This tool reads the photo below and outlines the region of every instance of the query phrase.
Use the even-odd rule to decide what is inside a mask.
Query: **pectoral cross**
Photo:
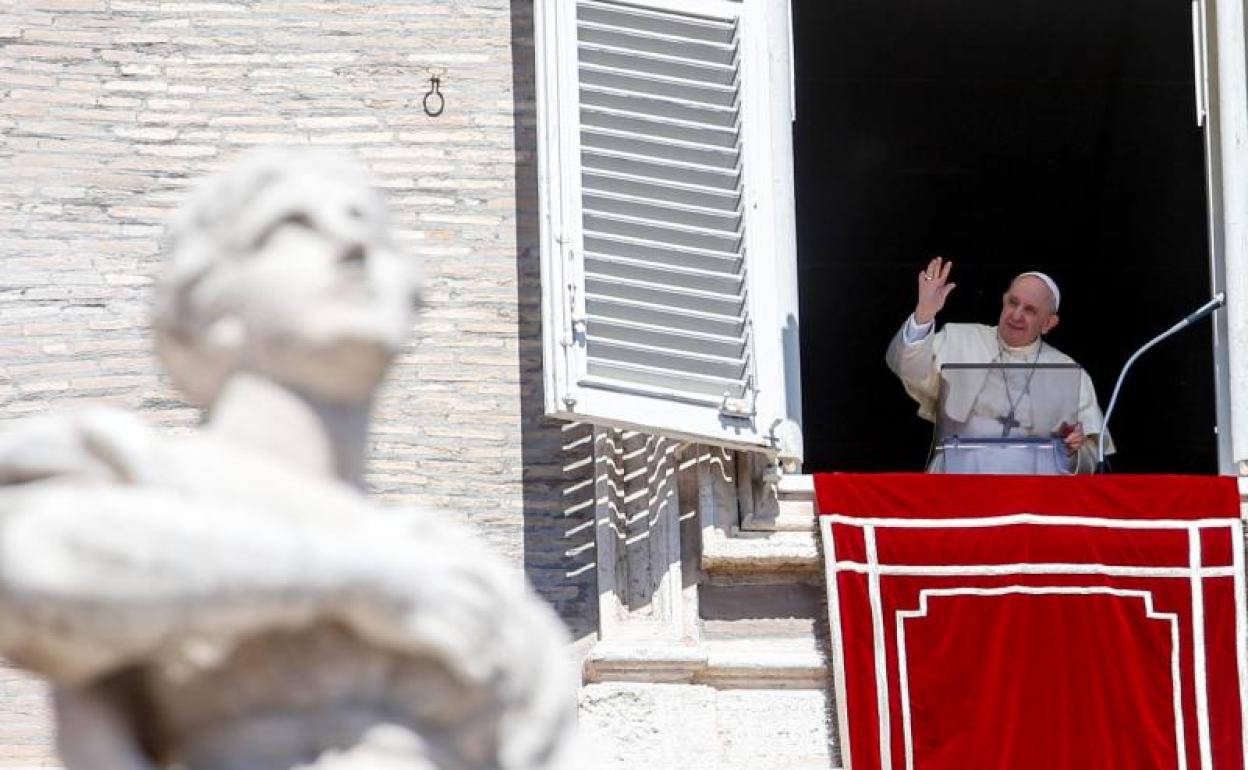
[[[1001,437],[1008,437],[1012,429],[1021,426],[1021,422],[1016,419],[1014,411],[1012,409],[1009,413],[1002,417],[996,418],[996,420],[1003,425]]]

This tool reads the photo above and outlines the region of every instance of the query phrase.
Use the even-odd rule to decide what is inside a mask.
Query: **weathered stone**
[[[156,288],[154,321],[159,351],[172,376],[193,399],[211,408],[203,431],[170,437],[120,410],[97,410],[12,424],[0,442],[0,653],[46,676],[56,686],[57,739],[63,762],[71,769],[138,770],[176,765],[195,770],[334,768],[553,770],[573,766],[574,682],[565,660],[563,628],[514,571],[447,515],[377,509],[360,495],[372,397],[410,324],[417,283],[412,265],[391,246],[384,207],[363,169],[332,153],[269,150],[199,187],[173,224],[169,262]],[[140,387],[143,374],[70,379],[75,393]],[[42,376],[94,370],[92,360],[43,365]]]

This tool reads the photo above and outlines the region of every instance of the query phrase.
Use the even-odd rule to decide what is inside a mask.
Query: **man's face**
[[[1021,347],[1029,344],[1054,327],[1058,321],[1058,317],[1053,311],[1053,298],[1046,284],[1035,276],[1025,276],[1015,280],[1003,296],[1003,305],[998,324],[998,334],[1003,343],[1012,347]]]

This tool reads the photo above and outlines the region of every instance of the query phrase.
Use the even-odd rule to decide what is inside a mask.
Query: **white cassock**
[[[958,386],[945,395],[944,413],[939,415],[943,365],[954,363],[977,364],[1076,364],[1070,357],[1039,339],[1027,346],[1015,348],[1004,345],[998,337],[996,328],[980,324],[947,323],[939,332],[932,333],[931,324],[921,328],[908,318],[891,342],[885,357],[889,367],[901,380],[908,394],[919,404],[918,415],[926,420],[956,426],[961,436],[1052,436],[1070,416],[1067,400],[1074,395],[1074,387],[1060,394],[1049,393],[1041,381],[1032,382],[1026,371],[983,370],[957,380]],[[1078,472],[1094,471],[1103,418],[1090,377],[1080,368],[1076,416],[1088,439],[1070,463],[1070,470]],[[1021,469],[1007,466],[983,469],[988,472],[1031,472]],[[1111,442],[1107,443],[1106,454],[1113,453]]]

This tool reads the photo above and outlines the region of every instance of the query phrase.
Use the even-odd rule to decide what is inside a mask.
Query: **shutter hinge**
[[[781,417],[774,420],[768,430],[767,438],[771,446],[777,452],[774,460],[781,472],[794,473],[799,473],[804,453],[802,429],[800,424],[788,417]]]
[[[567,286],[568,316],[569,322],[561,342],[564,347],[573,347],[578,341],[583,340],[587,330],[587,319],[583,314],[578,313],[576,291],[576,285],[570,282]]]
[[[758,392],[754,385],[754,378],[752,374],[748,376],[741,394],[735,397],[726,392],[722,397],[719,409],[721,415],[742,418],[750,418],[755,417]]]
[[[747,358],[746,369],[748,373],[739,396],[734,396],[729,392],[725,392],[721,400],[719,411],[722,416],[726,416],[747,419],[752,419],[756,414],[758,392],[755,383],[755,378],[751,361],[753,345],[753,325],[751,319],[747,319],[745,329],[746,350]]]
[[[578,306],[577,285],[576,280],[570,280],[566,285],[567,316],[569,323],[561,340],[561,344],[565,347],[571,347],[584,338],[587,330],[587,319]],[[565,247],[564,255],[569,267],[569,271],[576,265],[575,254],[572,248]]]

